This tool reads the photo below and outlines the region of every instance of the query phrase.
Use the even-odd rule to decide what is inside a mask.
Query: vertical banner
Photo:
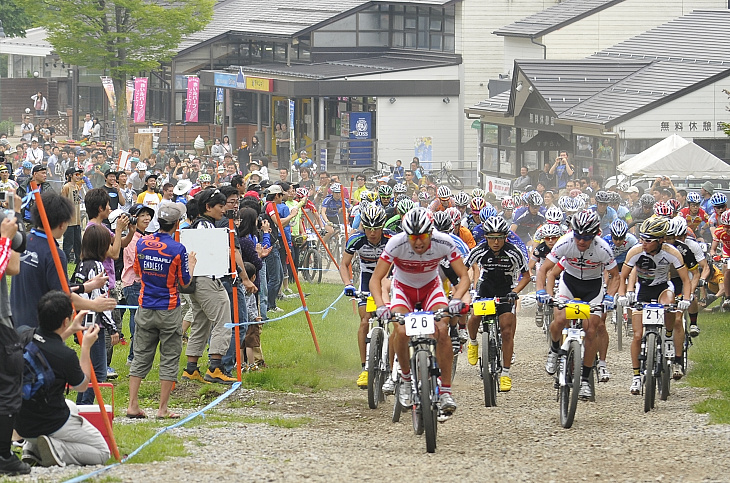
[[[297,147],[295,141],[295,101],[289,98],[289,118],[290,152],[290,161],[292,157],[292,153],[296,153]]]
[[[186,122],[198,122],[200,78],[193,76],[191,76],[187,78],[187,93],[185,117]]]
[[[222,126],[224,117],[223,115],[224,95],[224,88],[216,88],[215,107],[215,118],[214,123]]]
[[[349,137],[350,141],[349,152],[349,165],[360,166],[369,166],[373,164],[372,133],[372,113],[368,112],[349,112]]]
[[[116,107],[116,99],[114,87],[112,78],[107,76],[100,76],[103,87],[107,95],[109,101],[110,109],[113,111]]]
[[[148,83],[148,78],[144,77],[145,78],[135,78],[134,83],[135,90],[134,103],[134,123],[145,123],[147,89]]]
[[[128,117],[131,116],[132,109],[133,105],[134,91],[134,80],[126,80],[126,91],[127,113]]]
[[[117,169],[120,170],[130,171],[132,169],[131,162],[131,155],[130,157],[131,152],[129,151],[120,150],[119,157],[117,165]]]

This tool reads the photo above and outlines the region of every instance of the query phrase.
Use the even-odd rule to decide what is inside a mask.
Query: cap
[[[116,229],[116,222],[121,215],[126,214],[124,210],[120,208],[119,208],[115,210],[114,210],[109,214],[108,219],[108,220],[111,225],[112,229]]]
[[[114,171],[110,169],[104,173],[105,178],[112,174],[116,176],[118,176],[118,172]]]
[[[5,139],[0,139],[0,144],[4,145],[9,146],[11,145],[7,138],[3,138]]]
[[[262,178],[262,176],[260,172],[261,171],[255,170],[250,172],[251,175],[255,175],[259,177],[260,178]]]
[[[251,190],[252,191],[247,191],[244,195],[244,197],[251,197],[256,199],[257,200],[261,199],[260,198],[259,194],[255,191]]]
[[[140,161],[141,160],[137,157],[133,156],[129,158],[130,163],[134,164],[138,164]]]
[[[137,170],[140,171],[144,171],[147,169],[147,165],[143,162],[138,162],[137,165]],[[134,159],[133,157],[132,159]]]
[[[208,182],[206,183],[211,183],[211,176],[206,173],[203,173],[205,174],[201,174],[198,178],[198,182],[201,183],[203,183]]]
[[[706,191],[711,194],[714,193],[714,185],[712,182],[708,181],[707,181],[703,183],[701,187]]]
[[[187,179],[180,179],[177,183],[173,190],[173,193],[178,196],[184,195],[189,192],[192,187],[192,182]]]
[[[634,186],[631,186],[624,191],[627,193],[639,193],[639,191],[638,187]]]
[[[85,150],[80,150],[78,153],[78,155],[85,155],[87,154]]]
[[[283,190],[281,186],[277,184],[276,184],[269,187],[268,192],[270,194],[282,194],[283,192]]]
[[[157,214],[159,220],[169,223],[173,223],[179,220],[185,216],[186,212],[186,206],[182,203],[177,202],[173,203],[170,202],[159,205]]]
[[[134,205],[130,208],[129,213],[134,216],[139,216],[142,212],[146,212],[152,217],[154,217],[155,213],[153,209],[150,207],[144,205],[144,204],[139,203]]]
[[[257,166],[260,166],[259,162],[257,160],[254,160],[250,161],[248,165],[249,165],[249,166],[253,164]]]
[[[22,168],[25,169],[32,169],[33,167],[32,163],[29,161],[24,161],[22,164]]]
[[[225,166],[221,165],[219,167],[218,165],[217,172],[220,173],[224,173],[225,171]]]
[[[79,169],[81,168],[73,167],[69,167],[65,172],[65,176],[71,176],[76,173],[83,173],[83,170]]]
[[[486,192],[484,198],[485,200],[491,202],[491,203],[495,203],[497,201],[497,197],[495,193],[493,192]]]
[[[158,179],[159,176],[156,174],[153,173],[148,175],[145,178],[145,184],[149,179],[153,178]]]
[[[39,164],[32,167],[32,174],[34,174],[41,171],[45,171],[47,170],[46,166],[44,166]]]

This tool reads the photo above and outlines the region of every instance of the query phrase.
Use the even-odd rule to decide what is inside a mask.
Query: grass
[[[730,423],[730,380],[727,376],[730,372],[730,353],[728,349],[730,345],[730,318],[725,314],[709,314],[701,313],[699,323],[702,331],[700,337],[694,339],[692,348],[689,353],[689,357],[694,363],[692,370],[688,373],[688,381],[692,386],[705,388],[709,390],[709,397],[694,406],[696,411],[709,414],[711,423]]]

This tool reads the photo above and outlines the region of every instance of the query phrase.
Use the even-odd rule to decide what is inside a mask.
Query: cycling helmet
[[[444,185],[438,187],[437,194],[438,198],[443,199],[447,199],[451,197],[452,195],[451,189]]]
[[[304,198],[308,196],[308,189],[304,187],[301,187],[296,189],[296,193],[297,197],[302,198]]]
[[[567,201],[573,199],[567,196],[560,196],[557,201],[557,205],[560,209],[564,211],[568,211],[567,207],[569,202]]]
[[[622,198],[620,194],[616,192],[609,192],[610,199],[609,202],[611,204],[619,204],[622,202]]]
[[[476,197],[471,200],[470,205],[471,211],[477,213],[487,205],[485,200],[481,197]]]
[[[678,200],[674,199],[671,199],[667,201],[667,204],[672,208],[672,212],[675,213],[679,210],[680,206],[680,202]]]
[[[453,222],[450,216],[444,211],[442,211],[433,213],[434,227],[441,232],[448,233],[453,230]]]
[[[376,202],[378,199],[378,194],[372,191],[366,190],[361,195],[361,201]]]
[[[574,232],[581,235],[597,235],[600,228],[600,220],[598,215],[595,211],[589,210],[584,210],[574,214],[571,220],[571,227]]]
[[[401,183],[397,183],[393,188],[393,191],[398,194],[402,194],[407,192],[407,188],[405,184]]]
[[[415,207],[415,203],[410,199],[406,197],[406,198],[399,201],[398,202],[396,206],[396,209],[399,214],[403,215]]]
[[[663,238],[667,233],[669,226],[669,222],[665,217],[655,215],[646,219],[642,224],[640,228],[640,238],[647,240],[655,240]]]
[[[339,183],[333,183],[330,187],[332,193],[341,193],[342,191],[342,185]]]
[[[580,189],[574,189],[569,192],[569,196],[572,198],[575,198],[579,196],[582,192]]]
[[[661,216],[670,217],[672,214],[672,209],[666,202],[659,201],[654,204],[653,209],[654,215]]]
[[[530,193],[527,199],[527,203],[530,205],[535,206],[539,206],[543,204],[543,197],[537,192],[535,191]]]
[[[581,193],[577,198],[582,200],[585,206],[586,205],[588,204],[590,200],[590,196],[589,195],[585,193]]]
[[[501,205],[503,209],[503,210],[507,211],[508,210],[514,210],[514,202],[511,197],[507,197],[502,200]]]
[[[610,225],[610,232],[612,237],[617,238],[621,238],[625,237],[628,231],[628,224],[624,220],[620,219],[615,219]]]
[[[680,237],[683,236],[687,233],[687,224],[685,218],[678,216],[671,219],[669,223],[669,227],[667,231],[667,235],[670,236]]]
[[[656,201],[653,195],[649,194],[643,194],[639,199],[640,204],[647,207],[652,206],[653,206]]]
[[[451,218],[455,226],[460,224],[461,223],[462,215],[459,209],[458,208],[450,207],[445,210],[445,211]]]
[[[562,227],[558,224],[545,224],[540,228],[541,234],[540,238],[553,237],[559,237],[563,235],[563,231]]]
[[[688,192],[686,199],[687,203],[693,203],[700,204],[702,200],[702,198],[700,194],[696,192],[690,192],[689,194]]]
[[[466,206],[470,203],[470,198],[468,194],[462,191],[455,195],[455,204],[458,206]]]
[[[489,218],[489,217],[496,216],[498,213],[496,209],[490,204],[486,204],[488,205],[481,210],[480,209],[479,216],[482,221],[483,221]]]
[[[430,200],[430,196],[429,195],[426,191],[423,191],[418,194],[418,199],[421,201],[428,201]]]
[[[713,206],[717,206],[726,205],[727,203],[727,197],[725,194],[721,193],[717,192],[719,193],[715,193],[710,197],[709,201]]]
[[[719,225],[723,226],[727,226],[730,225],[730,210],[725,210],[721,215],[719,219]]]
[[[629,187],[629,183],[624,181],[625,182],[622,182],[618,183],[617,187],[619,191],[624,192],[626,192],[630,186]]]
[[[393,193],[393,190],[389,185],[385,184],[387,185],[382,185],[378,187],[378,193],[380,197],[388,198],[392,197]]]
[[[383,208],[373,203],[370,203],[360,212],[362,227],[373,228],[382,228],[386,221],[387,216]]]
[[[483,189],[479,188],[474,188],[471,193],[472,198],[481,197],[482,199],[485,195],[485,193]]]
[[[607,191],[601,190],[595,193],[595,199],[596,203],[607,203],[611,200],[611,196]]]
[[[509,228],[507,221],[503,217],[499,216],[491,216],[484,221],[482,225],[484,230],[486,234],[493,233],[508,234]]]
[[[200,175],[199,174],[198,181],[200,183],[205,183],[203,182],[211,183],[211,177],[209,174],[205,173]]]
[[[553,206],[548,209],[545,213],[545,218],[548,223],[553,224],[557,224],[563,222],[563,212],[560,208]]]
[[[428,233],[431,233],[434,224],[432,215],[432,212],[426,208],[422,207],[416,207],[404,215],[402,222],[402,227],[404,232],[409,235],[416,235]]]

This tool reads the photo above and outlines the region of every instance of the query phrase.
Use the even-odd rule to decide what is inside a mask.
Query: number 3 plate
[[[664,325],[664,306],[661,304],[646,304],[643,306],[642,317],[642,321],[643,325]]]
[[[368,296],[366,304],[366,312],[371,313],[376,311],[377,307],[372,296]]]
[[[435,331],[435,322],[433,314],[429,312],[414,312],[406,314],[405,321],[406,335],[409,336],[432,335]]]
[[[566,304],[565,309],[565,314],[567,319],[590,319],[590,305],[585,303],[571,302]]]

